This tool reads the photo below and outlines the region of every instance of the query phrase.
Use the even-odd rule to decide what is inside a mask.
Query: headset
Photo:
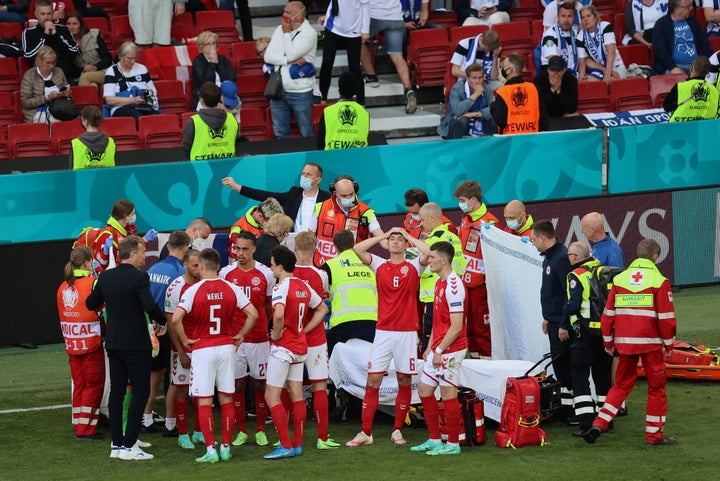
[[[338,175],[332,183],[330,183],[329,188],[330,192],[333,193],[335,192],[335,186],[338,181],[343,180],[349,180],[352,182],[354,189],[356,195],[359,191],[359,187],[358,183],[354,180],[352,176],[343,174],[344,175]]]

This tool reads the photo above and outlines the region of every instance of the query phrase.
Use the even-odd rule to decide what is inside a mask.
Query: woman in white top
[[[668,0],[632,0],[627,3],[625,13],[626,34],[622,40],[623,45],[634,44],[641,44],[651,48],[652,44],[652,32],[656,21],[668,13]]]
[[[142,116],[160,113],[156,95],[156,90],[147,68],[143,65],[136,62],[138,55],[138,46],[132,42],[124,42],[118,52],[118,63],[108,68],[106,72],[103,94],[106,104],[103,110],[104,117],[118,117],[129,116],[137,119]]]
[[[578,76],[578,81],[608,81],[627,77],[627,70],[617,49],[613,27],[609,22],[601,21],[599,12],[592,4],[581,8],[581,29],[576,38],[579,59]]]

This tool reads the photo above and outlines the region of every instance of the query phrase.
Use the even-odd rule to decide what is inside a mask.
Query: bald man
[[[534,221],[533,220],[532,216],[527,214],[524,203],[519,200],[512,200],[505,206],[503,216],[505,220],[506,226],[503,230],[511,234],[521,237],[531,237],[531,228]]]
[[[581,220],[581,229],[582,233],[592,244],[592,256],[599,261],[601,265],[619,267],[624,267],[624,255],[619,245],[605,230],[605,224],[603,216],[597,212],[592,212],[585,215]]]

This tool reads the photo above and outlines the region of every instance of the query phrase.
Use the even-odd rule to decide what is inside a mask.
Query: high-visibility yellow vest
[[[115,166],[115,156],[116,146],[114,140],[108,136],[108,144],[104,152],[100,153],[95,153],[90,149],[78,138],[71,140],[71,146],[73,153],[73,170],[93,168],[98,168],[111,167]]]
[[[323,115],[325,124],[325,150],[364,147],[368,146],[368,138],[370,123],[369,113],[359,103],[352,101],[340,101],[324,109]]]
[[[720,96],[715,86],[711,85],[702,79],[691,79],[677,84],[678,106],[671,116],[669,122],[677,122],[708,119],[715,119],[718,115],[718,104]]]
[[[589,260],[569,273],[567,277],[567,293],[568,299],[570,298],[571,282],[570,275],[572,274],[580,283],[582,287],[582,295],[581,308],[579,313],[574,315],[569,315],[571,327],[575,325],[579,318],[585,319],[590,329],[596,329],[598,334],[601,326],[600,320],[592,320],[590,314],[590,302],[591,288],[589,283],[589,279],[592,274],[593,268],[600,265],[600,262],[590,257]]]
[[[428,246],[431,246],[437,242],[441,241],[445,241],[449,242],[454,246],[455,252],[452,263],[453,270],[462,278],[466,269],[467,262],[463,253],[461,241],[458,236],[449,231],[447,225],[442,224],[433,230],[425,241]],[[420,284],[419,301],[426,303],[433,302],[434,297],[435,285],[438,275],[427,268],[423,272],[420,279]]]
[[[343,323],[358,320],[377,321],[378,298],[375,274],[369,267],[364,264],[351,248],[338,254],[335,258],[327,260],[327,264],[330,269],[331,275],[330,291],[332,296],[331,305],[331,315],[329,323],[331,329]]]
[[[191,118],[194,124],[194,137],[190,152],[190,160],[205,160],[235,157],[235,146],[238,130],[238,122],[232,114],[227,113],[226,120],[220,128],[214,129],[208,126],[199,115],[193,115]]]

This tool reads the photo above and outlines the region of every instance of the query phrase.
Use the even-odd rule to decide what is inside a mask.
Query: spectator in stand
[[[707,82],[713,85],[717,86],[718,76],[719,71],[720,73],[720,50],[713,53],[709,60],[709,71],[706,77]]]
[[[142,49],[152,47],[169,46],[171,42],[171,24],[173,15],[180,15],[184,13],[187,0],[128,0],[128,7],[129,21],[134,33],[136,44]]]
[[[228,81],[223,81],[220,87],[221,93],[221,102],[226,112],[230,113],[234,117],[238,124],[238,128],[240,128],[241,117],[240,112],[242,104],[239,98],[238,93],[237,85],[234,81],[226,80]],[[238,138],[240,134],[238,130]]]
[[[472,25],[486,25],[491,27],[496,24],[510,21],[510,17],[508,13],[509,8],[513,6],[513,0],[457,0],[455,12],[456,10],[459,25],[465,26]]]
[[[460,40],[451,58],[450,62],[452,65],[452,73],[455,77],[462,78],[466,78],[466,70],[469,65],[475,63],[482,64],[484,72],[484,79],[483,83],[485,90],[485,97],[490,101],[492,100],[494,91],[502,85],[499,79],[499,68],[501,48],[500,44],[500,40],[497,32],[491,30],[475,37],[471,37]]]
[[[561,56],[557,55],[550,58],[546,69],[541,70],[535,77],[534,82],[540,96],[540,101],[544,106],[549,117],[565,117],[577,115],[578,99],[578,82],[576,77],[566,69],[565,62]]]
[[[627,78],[627,70],[617,49],[613,26],[608,22],[602,21],[598,11],[592,4],[581,8],[581,15],[582,29],[576,37],[577,41],[579,62],[578,71],[578,81],[602,81],[609,82],[613,79]]]
[[[265,52],[270,41],[269,37],[264,36],[259,38],[255,42],[255,48],[256,56],[260,59],[264,60]],[[263,64],[262,72],[268,77],[273,73],[274,67],[267,63]]]
[[[253,41],[254,39],[253,35],[252,18],[249,6],[249,0],[218,0],[218,8],[222,10],[229,10],[234,12],[234,5],[236,3],[242,32],[242,41]]]
[[[706,33],[708,37],[720,36],[720,5],[714,0],[702,0],[701,3],[707,24]]]
[[[264,58],[266,62],[274,66],[274,70],[280,70],[284,92],[280,99],[269,99],[274,133],[277,138],[290,138],[291,114],[294,115],[302,137],[313,137],[312,115],[314,74],[303,75],[297,71],[312,66],[315,59],[317,47],[317,32],[307,20],[307,12],[305,7],[300,1],[291,1],[285,6],[280,25],[275,30],[265,52]]]
[[[77,11],[78,11],[85,17],[98,17],[109,18],[109,16],[105,10],[99,7],[90,7],[87,0],[74,0],[74,3]]]
[[[66,15],[68,11],[76,10],[73,0],[65,0],[63,1],[53,1],[52,4],[53,8],[52,19],[56,24],[65,24]],[[36,4],[36,0],[31,0],[28,9],[29,20],[31,21],[37,17],[34,16]]]
[[[370,0],[331,0],[325,15],[318,18],[318,23],[324,26],[323,58],[320,73],[320,84],[321,102],[326,103],[337,49],[343,49],[347,52],[348,70],[357,76],[361,86],[357,93],[357,100],[361,105],[365,105],[365,94],[360,63],[361,50],[362,44],[369,40],[370,10]]]
[[[81,73],[78,79],[75,79],[80,86],[95,85],[98,89],[103,85],[105,76],[104,70],[108,68],[112,63],[112,58],[100,31],[94,28],[90,29],[85,25],[83,15],[78,11],[72,11],[67,15],[66,24],[78,46],[78,53],[75,59],[75,64]]]
[[[224,81],[230,81],[235,82],[237,78],[237,74],[230,61],[226,56],[218,54],[218,35],[210,31],[204,31],[197,36],[197,48],[200,53],[193,61],[191,73],[192,87],[192,110],[199,110],[199,92],[200,88],[204,83],[209,81],[214,83],[220,87]]]
[[[571,25],[579,28],[580,24],[580,10],[585,6],[591,3],[589,0],[551,0],[545,7],[543,15],[543,25],[546,30],[554,26],[555,25],[559,15],[561,5],[566,5],[573,12]]]
[[[370,3],[370,39],[382,32],[385,38],[387,51],[404,87],[405,109],[406,114],[413,114],[417,108],[417,99],[411,83],[408,65],[403,55],[403,45],[407,36],[400,0],[377,0]],[[372,57],[368,43],[364,44],[361,53],[363,67],[366,73],[365,83],[373,87],[379,87],[379,81],[372,61]]]
[[[9,22],[13,22],[20,23],[23,29],[28,19],[27,14],[30,2],[30,0],[2,0],[0,3],[0,23]]]
[[[659,74],[672,73],[688,73],[692,62],[697,55],[712,56],[712,51],[705,33],[696,19],[690,15],[693,8],[693,0],[669,0],[668,14],[657,20],[654,27],[652,41],[655,58],[654,68]]]
[[[128,116],[136,119],[142,116],[160,113],[156,95],[156,90],[147,68],[143,65],[136,62],[139,54],[138,46],[132,42],[124,42],[118,52],[119,62],[106,70],[103,94],[106,104],[103,111],[105,117],[121,117]]]
[[[558,7],[555,23],[544,31],[541,42],[541,66],[547,66],[550,58],[555,55],[559,55],[564,59],[566,67],[575,77],[578,72],[578,64],[579,62],[577,45],[575,39],[577,35],[577,29],[574,24],[574,20],[576,15],[575,4],[568,2],[564,2]]]
[[[632,0],[627,3],[625,11],[625,18],[626,34],[622,40],[623,45],[634,44],[641,44],[647,46],[648,48],[652,46],[652,34],[655,22],[665,15],[668,9],[668,0]]]
[[[35,6],[35,15],[38,21],[37,25],[24,30],[22,36],[22,46],[25,58],[30,66],[36,65],[35,58],[42,46],[47,46],[52,48],[56,54],[57,67],[63,71],[67,79],[73,79],[79,77],[79,69],[75,66],[74,61],[78,51],[78,47],[67,26],[55,24],[53,20],[53,5],[51,0],[38,0]]]
[[[111,167],[115,166],[115,154],[116,148],[114,140],[105,133],[97,130],[103,119],[102,114],[99,108],[93,105],[89,105],[83,108],[81,115],[81,124],[87,131],[71,141],[71,148],[69,152],[69,159],[71,168],[75,170],[81,169],[105,167]]]
[[[426,21],[428,20],[429,14],[429,0],[401,0],[401,4],[403,13],[403,19],[405,23],[405,26],[408,31],[427,28],[445,28],[441,25]]]
[[[56,99],[71,96],[65,76],[62,70],[56,66],[57,55],[50,46],[41,46],[38,50],[35,60],[35,67],[26,71],[22,79],[20,87],[20,98],[22,106],[24,122],[31,123],[48,121],[53,122],[58,121],[48,112],[48,103]]]
[[[485,93],[483,82],[483,66],[473,63],[466,68],[466,78],[460,78],[452,88],[449,97],[447,114],[441,121],[437,129],[438,134],[447,140],[468,137],[478,137],[496,132],[496,128],[489,109],[489,101]],[[486,121],[492,124],[486,126]]]

